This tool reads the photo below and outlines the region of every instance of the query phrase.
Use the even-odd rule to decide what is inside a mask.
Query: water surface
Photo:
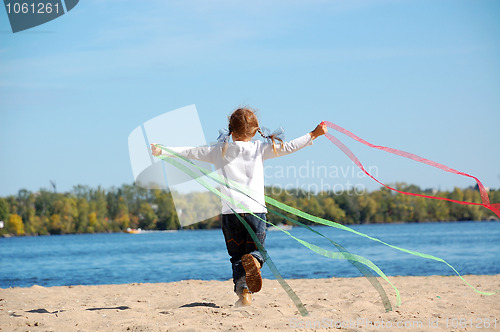
[[[116,284],[140,282],[168,282],[186,279],[226,280],[231,278],[231,267],[221,230],[197,230],[195,231],[159,232],[140,234],[115,233],[28,237],[0,238],[0,288],[15,287],[77,285]],[[500,222],[452,222],[440,223],[357,225],[351,228],[397,246],[433,255],[442,258],[452,265],[462,274],[500,274]],[[406,254],[360,236],[326,226],[317,226],[313,228],[324,234],[351,252],[369,258],[388,275],[416,276],[435,275],[453,275],[454,271],[442,263]],[[266,246],[270,255],[284,278],[308,278],[353,277],[360,276],[359,271],[346,261],[334,260],[316,254],[281,232],[268,232]],[[293,227],[291,234],[306,241],[311,242],[333,251],[338,251],[331,243],[305,229]],[[265,278],[275,278],[266,266],[262,271]]]

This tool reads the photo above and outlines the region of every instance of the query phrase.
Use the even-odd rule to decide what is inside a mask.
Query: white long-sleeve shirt
[[[239,213],[247,213],[248,210],[254,213],[268,213],[265,207],[264,190],[264,169],[263,164],[264,160],[286,155],[290,154],[299,150],[306,146],[314,144],[310,134],[309,133],[291,141],[280,144],[276,143],[276,149],[277,153],[274,152],[272,143],[267,143],[260,141],[251,141],[247,142],[241,141],[231,142],[227,143],[227,147],[223,157],[222,152],[222,148],[224,144],[220,143],[210,146],[196,147],[167,147],[171,150],[188,159],[193,159],[208,162],[214,164],[219,174],[226,178],[239,184],[247,191],[251,193],[252,198],[240,192],[225,186],[221,186],[221,192],[244,206],[249,210],[234,205],[222,198],[222,214],[230,214],[234,212],[231,209]],[[167,151],[163,150],[162,155],[170,155]]]

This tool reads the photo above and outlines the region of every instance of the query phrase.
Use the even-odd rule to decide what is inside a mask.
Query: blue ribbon
[[[217,139],[217,141],[221,143],[225,143],[229,142],[231,134],[228,129],[227,129],[224,128],[219,130],[219,135]]]
[[[262,127],[261,130],[264,136],[266,136],[269,143],[273,142],[272,141],[270,137],[271,136],[275,137],[273,138],[279,141],[284,142],[285,138],[285,132],[283,127],[280,127],[273,132],[271,133],[270,129],[265,127]]]

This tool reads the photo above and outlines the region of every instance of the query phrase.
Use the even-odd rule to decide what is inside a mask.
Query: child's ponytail
[[[273,146],[273,150],[276,156],[277,154],[276,144],[275,140],[277,140],[283,143],[283,141],[281,138],[277,137],[278,135],[278,133],[268,134],[270,135],[265,135],[261,129],[262,128],[258,128],[257,130],[262,137],[268,139],[272,141]]]

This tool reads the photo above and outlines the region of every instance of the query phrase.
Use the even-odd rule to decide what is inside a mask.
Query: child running
[[[234,290],[239,298],[235,306],[249,306],[252,301],[251,294],[260,291],[262,286],[262,279],[260,270],[264,263],[264,259],[256,246],[247,230],[234,213],[238,213],[250,226],[263,246],[266,238],[266,213],[264,189],[264,160],[290,154],[312,144],[313,140],[327,132],[327,126],[321,123],[312,131],[289,142],[284,142],[274,135],[265,135],[260,127],[255,112],[249,108],[238,108],[229,117],[228,133],[219,138],[219,143],[209,146],[191,148],[186,147],[168,148],[183,157],[208,162],[214,164],[219,174],[225,178],[238,184],[252,193],[252,198],[239,191],[223,185],[220,189],[222,194],[229,196],[233,202],[238,202],[246,208],[235,206],[226,200],[222,200],[222,208],[221,225],[232,267]],[[153,156],[171,155],[154,144],[151,147]],[[258,133],[269,141],[265,142],[251,139]],[[231,136],[234,142],[228,142]],[[261,219],[247,212],[252,212]]]

